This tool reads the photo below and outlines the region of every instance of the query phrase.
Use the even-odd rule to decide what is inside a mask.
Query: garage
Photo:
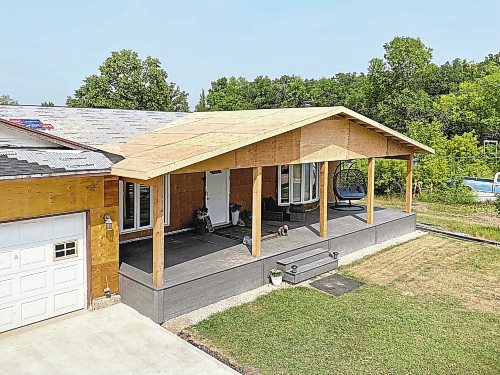
[[[0,332],[2,332],[63,314],[85,308],[87,291],[86,280],[86,213],[65,214],[43,218],[18,221],[0,224]]]

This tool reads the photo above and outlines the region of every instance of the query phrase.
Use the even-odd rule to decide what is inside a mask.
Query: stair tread
[[[290,263],[294,263],[301,260],[318,255],[322,253],[327,253],[329,249],[321,248],[316,248],[311,250],[310,250],[296,255],[284,258],[277,261],[278,264],[285,265]]]
[[[297,272],[293,273],[291,271],[287,271],[286,273],[292,275],[297,275],[303,273],[330,263],[335,263],[339,260],[332,257],[327,257],[329,258],[322,259],[302,265],[297,267]]]

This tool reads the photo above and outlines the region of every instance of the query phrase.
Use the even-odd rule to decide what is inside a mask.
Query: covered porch
[[[160,322],[202,306],[262,285],[268,282],[268,271],[287,258],[296,259],[300,254],[315,259],[315,249],[324,256],[332,251],[342,255],[415,230],[415,217],[411,213],[413,152],[433,152],[429,148],[363,116],[342,107],[325,108],[199,113],[172,123],[167,127],[138,138],[122,146],[125,159],[114,166],[113,170],[123,181],[151,186],[152,195],[152,239],[121,245],[120,290],[123,300],[154,320]],[[248,176],[251,219],[250,228],[251,246],[242,245],[241,235],[221,230],[208,235],[197,236],[190,233],[165,237],[165,196],[167,176],[232,171],[244,169],[251,171]],[[311,188],[311,194],[316,191],[317,209],[307,212],[305,223],[291,225],[288,237],[276,237],[276,230],[283,222],[275,223],[262,220],[263,168],[303,165],[315,163],[317,190]],[[328,203],[334,201],[333,180],[334,164],[347,159],[367,159],[366,205],[361,212],[340,212],[331,210]],[[375,168],[376,158],[396,158],[406,160],[407,171],[405,212],[374,209]],[[321,259],[304,265],[302,277],[309,277],[331,269],[333,261],[324,258],[325,268]],[[226,214],[229,209],[227,203],[219,208]],[[206,195],[208,180],[204,177]]]
[[[315,249],[322,248],[338,252],[340,257],[360,249],[415,231],[416,218],[414,214],[388,209],[374,209],[374,225],[366,224],[366,209],[358,212],[341,212],[329,208],[327,224],[328,236],[319,237],[319,209],[307,211],[305,223],[289,223],[290,229],[288,236],[277,236],[276,230],[283,222],[263,221],[261,255],[257,257],[251,255],[251,250],[240,241],[241,232],[237,231],[232,239],[224,228],[200,236],[189,232],[166,236],[163,250],[165,262],[162,284],[156,288],[151,282],[153,269],[152,255],[153,239],[148,239],[121,244],[120,253],[120,291],[124,302],[159,323],[220,300],[258,287],[268,283],[268,273],[271,268],[275,268],[279,260]]]

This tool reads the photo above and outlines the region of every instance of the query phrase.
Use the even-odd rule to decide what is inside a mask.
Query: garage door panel
[[[4,247],[0,254],[0,332],[80,309],[85,308],[86,300],[85,225],[84,214],[72,214],[62,216],[18,222],[0,225],[0,236],[0,241],[8,237],[5,230],[10,227],[17,238],[10,242],[10,250]],[[57,246],[57,258],[56,254],[56,244],[64,243],[64,251],[61,252],[61,246]],[[46,238],[50,234],[53,238]],[[75,244],[65,242],[75,242]]]
[[[32,300],[25,301],[21,303],[21,321],[26,323],[43,319],[48,316],[49,308],[49,304],[50,300],[48,296],[42,296]]]
[[[83,271],[83,266],[82,262],[70,264],[56,268],[53,271],[54,288],[58,289],[70,286],[79,285],[83,283],[82,277]]]
[[[69,311],[73,311],[77,309],[82,308],[82,302],[81,298],[82,298],[81,288],[77,288],[69,290],[62,292],[60,292],[54,295],[54,309],[57,314],[65,313]]]
[[[14,305],[7,305],[4,307],[0,308],[0,332],[9,329],[13,327],[15,323],[15,319],[14,310],[15,309]]]
[[[21,268],[26,269],[26,267],[32,268],[35,267],[41,267],[52,261],[49,255],[51,246],[37,246],[20,250],[20,264]]]
[[[19,251],[13,250],[15,251],[6,251],[0,252],[0,275],[2,275],[19,271],[20,263]]]

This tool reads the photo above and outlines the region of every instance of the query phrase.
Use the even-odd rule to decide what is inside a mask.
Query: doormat
[[[344,294],[348,293],[358,288],[365,283],[353,279],[347,278],[339,274],[334,274],[315,281],[310,284],[310,285],[320,290],[335,296],[340,296]]]

